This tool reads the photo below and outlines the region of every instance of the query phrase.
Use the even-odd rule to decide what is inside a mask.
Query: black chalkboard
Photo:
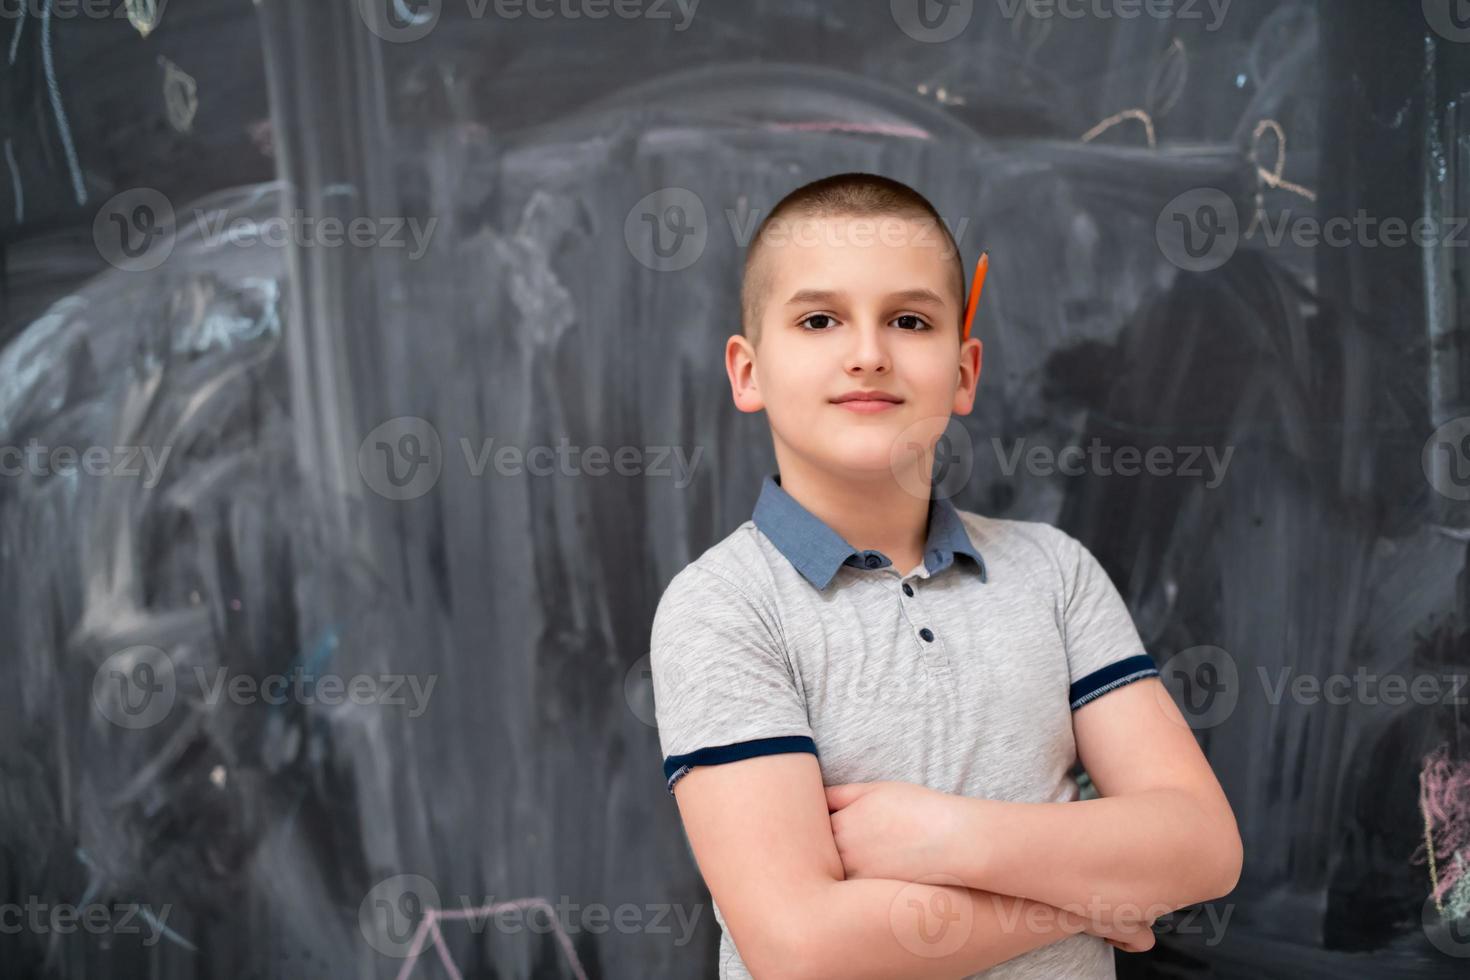
[[[942,479],[961,508],[1064,526],[1104,561],[1221,779],[1245,837],[1246,869],[1234,894],[1160,922],[1154,952],[1117,958],[1122,977],[1463,977],[1470,945],[1470,771],[1466,543],[1470,538],[1466,312],[1470,202],[1470,28],[1460,3],[1062,0],[803,2],[478,3],[461,0],[129,0],[97,5],[29,0],[5,15],[0,171],[0,651],[0,926],[4,974],[21,977],[715,977],[718,928],[662,779],[646,658],[651,613],[672,575],[747,518],[772,457],[765,423],[730,404],[720,345],[738,326],[739,265],[755,221],[791,188],[825,174],[862,169],[905,180],[934,201],[971,261],[987,249],[992,265],[976,329],[987,348],[976,411],[951,425]],[[1384,244],[1390,217],[1445,232],[1430,242]],[[1072,474],[1046,462],[1093,445],[1109,454]],[[1335,244],[1306,240],[1312,226],[1362,214]],[[1392,702],[1392,676],[1433,695]]]

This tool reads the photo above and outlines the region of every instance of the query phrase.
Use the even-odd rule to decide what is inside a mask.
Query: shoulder
[[[1041,521],[995,518],[964,510],[957,511],[972,541],[985,559],[987,570],[991,575],[1007,572],[1025,577],[1065,578],[1077,562],[1077,551],[1083,547],[1080,542],[1058,527]]]
[[[753,521],[747,520],[723,539],[711,546],[677,573],[666,586],[659,602],[655,623],[671,614],[695,611],[753,615],[770,622],[775,616],[775,583],[763,540]]]

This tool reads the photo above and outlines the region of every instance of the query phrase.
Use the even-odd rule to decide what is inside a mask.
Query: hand
[[[833,785],[826,789],[833,835],[847,878],[883,878],[912,881],[938,874],[953,874],[951,842],[954,838],[957,798],[917,784],[889,781]]]

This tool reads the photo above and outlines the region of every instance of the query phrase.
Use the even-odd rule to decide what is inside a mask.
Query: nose
[[[881,324],[863,322],[850,331],[851,343],[846,355],[846,371],[850,374],[872,373],[879,374],[889,371],[891,364],[886,338]]]

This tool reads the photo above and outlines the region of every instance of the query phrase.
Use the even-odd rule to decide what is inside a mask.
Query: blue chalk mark
[[[11,140],[7,137],[4,142],[4,152],[11,174],[13,195],[15,203],[15,220],[17,224],[24,223],[24,194],[18,166],[15,159]]]
[[[81,206],[87,202],[87,196],[61,98],[53,64],[50,37],[50,19],[55,0],[47,0],[42,12],[41,36],[43,67],[52,104],[72,180],[76,203]]]

